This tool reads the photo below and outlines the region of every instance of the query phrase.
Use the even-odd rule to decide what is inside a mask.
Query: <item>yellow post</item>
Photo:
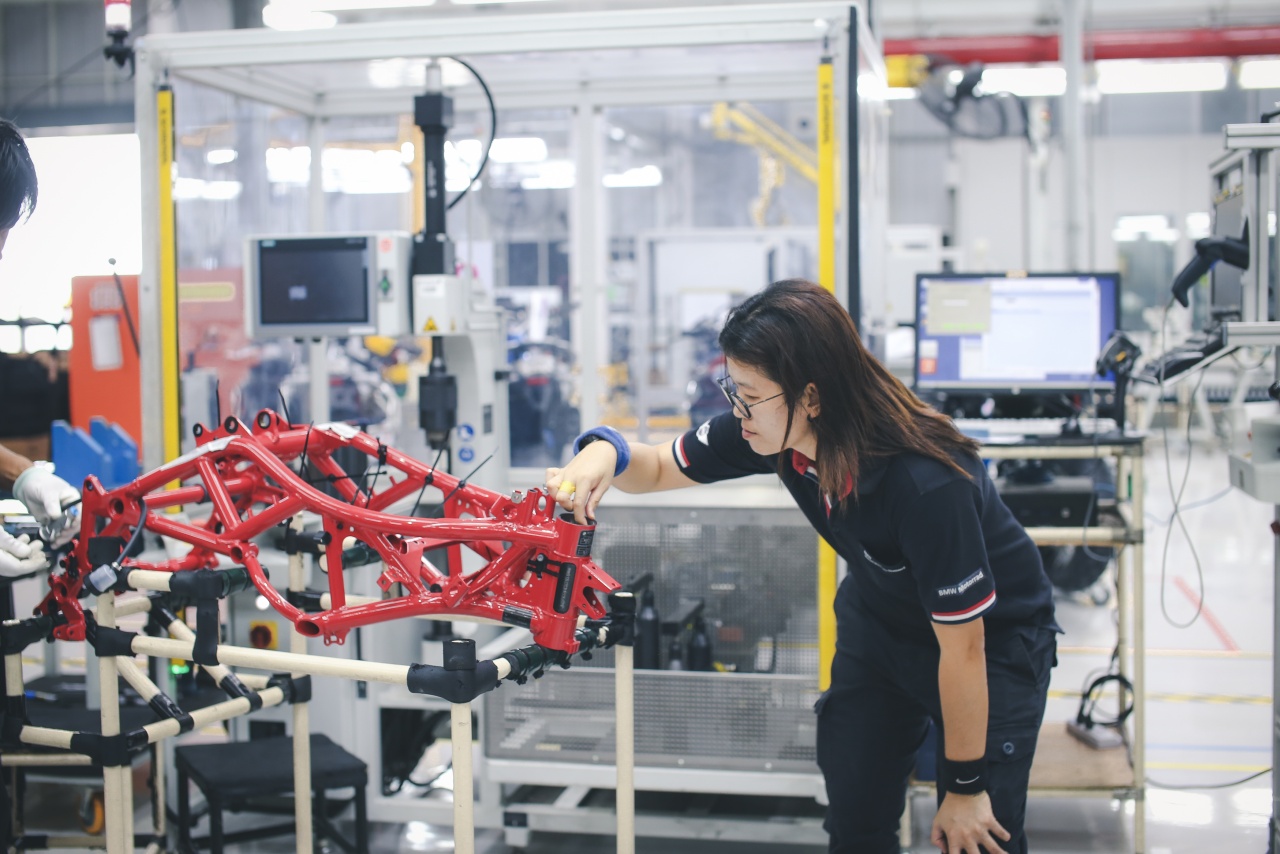
[[[174,108],[172,88],[168,84],[159,86],[156,94],[157,102],[159,193],[159,287],[161,334],[161,371],[163,414],[163,451],[165,462],[175,459],[181,452],[178,322],[178,298],[176,235],[173,189],[175,154]]]
[[[818,189],[818,257],[819,284],[834,294],[836,282],[836,160],[837,156],[834,85],[834,68],[831,56],[823,56],[818,69],[817,115]],[[830,683],[830,671],[835,652],[836,636],[834,605],[837,583],[837,561],[834,549],[820,536],[818,550],[817,604],[818,615],[819,688],[826,691]],[[849,239],[856,240],[858,235],[850,235]]]

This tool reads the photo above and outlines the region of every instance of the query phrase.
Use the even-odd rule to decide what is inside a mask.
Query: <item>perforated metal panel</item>
[[[803,677],[656,671],[637,671],[635,687],[636,763],[649,766],[734,770],[809,772],[815,770],[815,680]],[[556,672],[522,686],[506,686],[488,696],[486,754],[496,758],[612,764],[614,760],[614,675],[612,669],[594,668]]]
[[[636,670],[636,762],[641,765],[726,770],[814,771],[814,703],[817,698],[816,535],[798,510],[612,508],[601,516],[593,557],[623,584],[652,571],[657,610],[666,622],[701,600],[717,672]],[[614,652],[604,651],[566,671],[557,670],[523,686],[510,685],[485,696],[485,753],[500,758],[611,764],[614,750]],[[669,664],[668,650],[673,634],[664,634],[661,643],[663,668]]]

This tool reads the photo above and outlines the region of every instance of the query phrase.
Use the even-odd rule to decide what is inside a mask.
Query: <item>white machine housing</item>
[[[386,231],[338,234],[290,235],[257,235],[246,238],[244,272],[246,332],[251,338],[316,338],[374,334],[396,337],[410,332],[408,290],[412,244],[411,236],[407,232]],[[350,252],[352,262],[362,260],[362,271],[340,286],[359,289],[359,297],[349,301],[350,313],[346,316],[325,309],[331,294],[321,291],[310,306],[304,305],[310,298],[305,281],[293,286],[279,281],[264,282],[263,253],[297,252],[298,256],[332,269],[335,265],[325,263],[326,256],[336,258]],[[300,304],[283,312],[277,305],[274,318],[264,303],[264,297],[288,286],[288,298]],[[282,273],[278,267],[265,275],[279,277]],[[311,271],[299,266],[294,272],[298,276]]]
[[[414,335],[441,340],[446,371],[458,377],[457,424],[451,442],[454,474],[466,474],[492,453],[493,457],[470,483],[505,491],[510,456],[506,434],[508,407],[505,374],[506,332],[503,314],[479,281],[469,277],[419,274],[412,277],[412,330]]]

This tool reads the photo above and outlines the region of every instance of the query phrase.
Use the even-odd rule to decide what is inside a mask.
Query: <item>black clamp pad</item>
[[[111,564],[119,560],[123,553],[127,542],[123,537],[113,536],[95,536],[88,539],[87,550],[87,555],[91,568]]]
[[[612,627],[616,627],[618,636],[615,642],[623,646],[633,646],[635,639],[635,616],[637,611],[635,593],[619,591],[608,595]]]
[[[453,703],[469,703],[478,696],[494,689],[498,685],[497,668],[493,661],[480,661],[475,664],[474,669],[460,669],[454,670],[423,664],[410,664],[406,682],[408,688],[412,693],[433,695]]]
[[[0,719],[0,744],[17,746],[20,742],[20,732],[27,722],[26,702],[24,695],[16,697],[6,697],[4,703],[4,712]]]
[[[194,727],[194,721],[191,715],[180,708],[174,700],[164,693],[159,693],[150,700],[148,706],[160,717],[179,721],[181,733],[190,732]]]
[[[263,705],[263,700],[257,692],[249,688],[233,673],[228,673],[219,683],[219,687],[223,689],[229,696],[234,699],[243,697],[249,700],[251,712],[259,710]]]
[[[289,525],[285,530],[282,549],[286,554],[293,555],[300,553],[319,555],[331,543],[332,537],[328,532],[320,531],[298,531]]]
[[[310,675],[293,676],[285,673],[279,673],[271,676],[268,682],[268,687],[279,687],[283,689],[285,702],[292,703],[306,703],[312,700],[312,684]]]
[[[97,624],[92,614],[85,612],[86,639],[99,657],[122,656],[131,656],[135,654],[132,648],[132,642],[138,635],[132,632],[127,632],[119,629],[103,627]]]
[[[0,626],[0,655],[10,655],[19,654],[32,644],[37,642],[52,639],[53,619],[47,615],[25,619],[17,623]]]
[[[71,751],[89,756],[94,765],[105,767],[118,767],[130,765],[132,756],[148,745],[149,741],[146,731],[142,729],[113,736],[104,736],[94,733],[76,733],[71,736]]]
[[[324,610],[321,605],[322,592],[308,589],[302,591],[286,590],[285,595],[286,600],[293,606],[306,613],[315,613]]]
[[[222,570],[203,569],[174,572],[170,580],[170,591],[175,594],[200,600],[205,599],[220,599],[246,589],[252,585],[252,580],[247,570],[243,567],[232,567]]]

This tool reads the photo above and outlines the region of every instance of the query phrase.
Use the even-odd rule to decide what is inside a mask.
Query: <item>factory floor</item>
[[[1237,491],[1228,491],[1226,453],[1199,443],[1191,447],[1189,475],[1183,497],[1184,521],[1200,565],[1180,527],[1167,524],[1173,508],[1169,480],[1177,490],[1188,462],[1186,442],[1172,440],[1168,473],[1163,442],[1154,442],[1147,455],[1146,601],[1147,689],[1147,853],[1266,852],[1266,824],[1271,811],[1270,773],[1238,785],[1229,784],[1269,768],[1272,667],[1273,537],[1269,529],[1272,510]],[[1027,824],[1032,851],[1042,854],[1133,851],[1132,805],[1105,798],[1035,797],[1029,802]],[[1104,664],[1115,641],[1114,611],[1081,595],[1061,597],[1057,614],[1064,629],[1046,717],[1049,723],[1074,718],[1082,685]],[[406,825],[374,824],[369,849],[375,852],[452,852],[451,829],[415,823]],[[669,854],[797,854],[822,851],[820,847],[641,838],[636,851]],[[526,854],[580,854],[615,851],[611,838],[534,833]],[[913,853],[937,851],[928,841],[932,797],[915,797]],[[229,852],[293,852],[291,838],[227,847]],[[500,831],[479,831],[476,849],[481,854],[507,854]],[[231,816],[228,831],[248,822]],[[1196,620],[1196,602],[1204,600]]]

